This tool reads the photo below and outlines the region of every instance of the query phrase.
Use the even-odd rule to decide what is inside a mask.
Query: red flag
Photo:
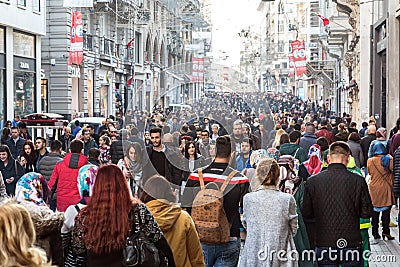
[[[127,84],[128,86],[132,85],[133,81],[133,77],[131,77],[127,80]]]
[[[127,44],[127,46],[128,48],[132,46],[132,45],[135,40],[135,38],[132,38]]]
[[[328,18],[326,18],[320,14],[317,14],[318,17],[322,20],[324,27],[328,25],[329,25],[330,22]]]

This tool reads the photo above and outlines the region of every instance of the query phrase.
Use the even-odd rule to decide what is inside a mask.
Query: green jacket
[[[291,144],[287,143],[281,145],[279,150],[281,155],[290,155],[294,157],[300,161],[300,163],[302,163],[307,160],[307,155],[305,151],[300,146],[296,144]]]

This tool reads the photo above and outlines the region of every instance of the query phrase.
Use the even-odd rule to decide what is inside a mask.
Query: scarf
[[[32,202],[38,205],[46,205],[45,201],[49,194],[47,183],[43,176],[40,173],[30,172],[21,177],[18,181],[16,187],[16,192],[15,197],[18,202],[24,202],[22,201]]]
[[[322,161],[321,157],[320,146],[316,144],[315,144],[311,146],[309,152],[309,160],[308,160],[303,163],[307,170],[310,175],[318,174],[321,170],[322,166]]]
[[[129,159],[130,164],[131,168],[130,166],[130,171],[135,174],[137,174],[141,172],[142,171],[142,167],[140,163],[136,161],[131,161],[133,160]]]
[[[83,198],[91,196],[93,192],[93,188],[96,178],[97,172],[99,168],[98,166],[90,164],[88,164],[83,166],[79,169],[77,181],[78,190],[81,198],[83,199]]]
[[[385,171],[389,171],[390,157],[390,156],[386,154],[386,147],[384,143],[382,142],[375,142],[373,146],[371,146],[371,152],[373,156],[378,156],[383,155],[381,158],[381,164]]]

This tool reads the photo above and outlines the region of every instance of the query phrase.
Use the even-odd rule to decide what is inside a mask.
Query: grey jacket
[[[57,162],[62,161],[63,157],[59,154],[54,152],[50,152],[49,154],[40,160],[39,164],[39,168],[40,172],[44,177],[47,182],[49,181],[52,173]]]
[[[276,256],[269,253],[273,250],[277,252],[282,250],[289,253],[296,249],[293,238],[296,233],[298,226],[298,216],[296,210],[296,202],[294,198],[291,194],[284,193],[270,187],[264,187],[264,189],[249,193],[244,196],[243,205],[243,224],[247,230],[246,242],[241,255],[240,267],[245,267],[249,266],[256,267],[266,266],[294,267],[298,267],[298,262],[289,260],[284,262],[278,260]],[[262,253],[262,250],[268,253]]]
[[[313,133],[305,132],[307,133],[304,133],[303,137],[301,137],[299,144],[300,148],[301,146],[308,156],[309,150],[312,145],[317,143],[317,138],[315,134]]]
[[[355,141],[350,140],[347,142],[349,146],[353,157],[354,157],[356,165],[359,168],[361,168],[364,161],[364,157],[362,149],[360,143],[355,142]]]

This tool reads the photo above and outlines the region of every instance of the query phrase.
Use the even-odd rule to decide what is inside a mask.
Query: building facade
[[[41,70],[41,46],[42,38],[45,34],[45,26],[46,8],[44,0],[2,0],[0,3],[0,104],[1,128],[5,120],[11,120],[18,115],[21,117],[34,112],[40,111],[46,106],[42,100],[46,97],[46,92],[42,89],[40,81],[43,74]]]

